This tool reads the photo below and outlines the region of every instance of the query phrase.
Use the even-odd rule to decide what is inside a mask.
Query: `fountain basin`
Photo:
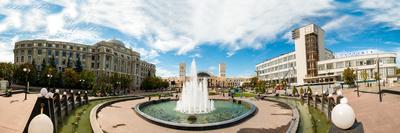
[[[146,102],[139,104],[133,108],[139,116],[149,121],[162,126],[176,129],[191,130],[205,130],[221,128],[237,124],[251,117],[255,114],[257,109],[256,106],[249,102],[243,101],[239,104],[238,102],[234,102],[227,100],[218,99],[214,99],[215,110],[211,112],[203,114],[186,114],[175,110],[177,100],[164,99],[160,100]]]

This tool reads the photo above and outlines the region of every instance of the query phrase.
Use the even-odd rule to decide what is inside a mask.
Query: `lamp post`
[[[358,75],[359,77],[358,73],[358,69],[356,67],[355,71],[356,69],[356,80],[357,94],[358,98],[359,96],[359,90],[358,79],[359,81]]]
[[[81,84],[81,89],[83,89],[83,85],[85,81],[84,79],[81,79],[79,80]]]
[[[50,92],[51,79],[53,76],[52,74],[47,74],[48,80],[48,86]]]
[[[379,97],[381,103],[382,101],[382,95],[381,91],[380,78],[380,59],[378,55],[377,60],[377,73],[376,77],[377,76],[378,83],[379,93]]]
[[[23,71],[27,74],[25,75],[26,81],[25,96],[24,100],[27,100],[27,96],[29,85],[29,83],[28,76],[31,70],[28,68],[23,68]]]
[[[117,86],[116,88],[120,87],[121,83],[122,82],[118,81],[116,82]],[[118,88],[118,90],[119,90],[119,89]],[[115,91],[114,92],[115,94]]]

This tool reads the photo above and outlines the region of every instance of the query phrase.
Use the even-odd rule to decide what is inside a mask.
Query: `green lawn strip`
[[[92,132],[91,126],[90,123],[90,113],[91,109],[97,105],[106,101],[112,100],[114,99],[103,99],[105,100],[101,100],[89,101],[89,103],[85,105],[79,107],[73,110],[70,115],[68,115],[66,120],[64,120],[64,124],[63,126],[59,128],[59,132],[62,133],[83,133]]]
[[[248,92],[244,92],[243,95],[243,97],[254,97],[256,94]],[[240,97],[241,95],[241,93],[236,93],[235,92],[234,97]]]

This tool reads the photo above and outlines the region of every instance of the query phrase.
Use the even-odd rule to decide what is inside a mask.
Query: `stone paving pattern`
[[[138,116],[135,111],[130,108],[134,107],[136,104],[144,102],[148,100],[147,98],[138,100],[128,101],[113,104],[101,110],[98,115],[98,119],[99,123],[103,130],[109,133],[122,133],[129,132],[152,133],[162,133],[166,132],[170,133],[193,132],[196,131],[192,131],[180,130],[172,129],[160,126],[147,121]],[[200,131],[200,132],[215,133],[229,133],[236,132],[242,128],[275,128],[286,125],[291,121],[292,117],[292,110],[283,108],[274,102],[264,101],[259,101],[251,100],[251,102],[257,106],[259,110],[258,110],[257,114],[248,120],[241,123],[240,124],[225,128],[213,130]]]

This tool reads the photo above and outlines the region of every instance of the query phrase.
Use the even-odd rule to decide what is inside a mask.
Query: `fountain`
[[[196,64],[194,58],[191,65],[191,77],[183,86],[181,96],[179,100],[173,99],[168,99],[154,100],[138,104],[133,108],[139,116],[147,120],[166,127],[189,130],[204,130],[220,128],[236,124],[254,115],[256,111],[256,106],[249,102],[245,101],[237,102],[233,102],[227,99],[216,99],[210,100],[208,97],[208,87],[207,78],[200,81],[197,75]]]
[[[176,110],[183,113],[190,114],[201,114],[208,113],[214,110],[215,110],[214,105],[214,101],[208,99],[208,85],[207,80],[206,78],[199,82],[197,75],[196,64],[194,59],[192,60],[191,69],[191,79],[188,81],[184,83],[182,90],[181,98],[178,102],[177,100]]]

